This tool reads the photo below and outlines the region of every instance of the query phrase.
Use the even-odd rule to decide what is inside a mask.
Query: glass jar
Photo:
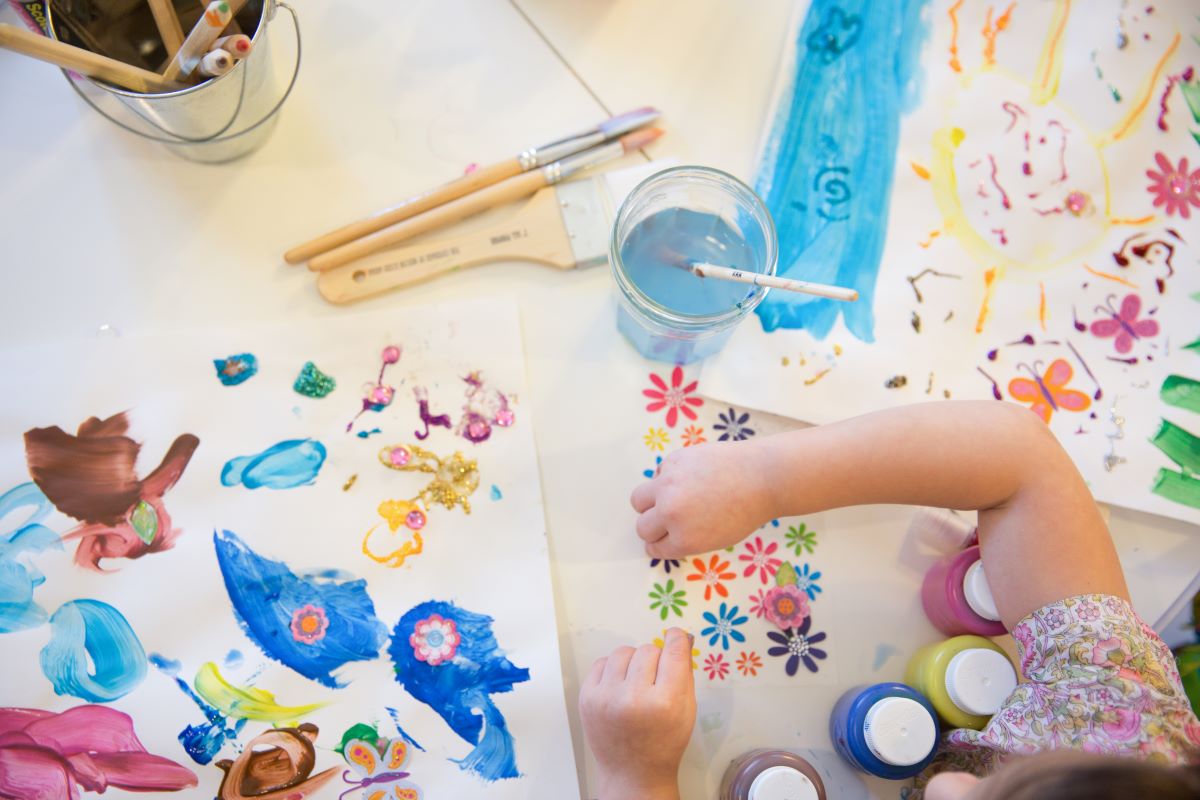
[[[777,239],[771,215],[755,192],[728,173],[706,167],[684,166],[665,170],[649,177],[632,190],[617,212],[610,243],[610,261],[618,293],[617,328],[644,357],[681,365],[710,356],[724,346],[734,327],[766,297],[767,287],[698,277],[688,271],[688,263],[706,263],[774,276],[777,264]]]

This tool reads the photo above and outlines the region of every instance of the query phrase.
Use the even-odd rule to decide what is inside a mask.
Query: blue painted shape
[[[228,720],[220,711],[203,700],[178,674],[182,667],[182,662],[153,653],[149,658],[150,662],[163,673],[173,678],[177,687],[194,702],[205,716],[207,722],[197,725],[187,725],[177,737],[184,749],[195,762],[202,765],[210,763],[228,740],[234,740],[241,731],[247,720],[239,719],[231,728],[228,724]]]
[[[395,726],[400,737],[409,744],[419,750],[425,752],[424,748],[404,730],[400,723],[398,711],[391,707],[385,707]]]
[[[182,662],[165,657],[158,653],[149,653],[148,660],[150,664],[163,673],[173,677],[178,675],[182,668]]]
[[[286,489],[313,484],[326,458],[326,448],[321,442],[310,439],[282,441],[257,454],[233,458],[225,464],[221,474],[221,483],[226,486],[241,484],[250,489],[265,487],[275,489]]]
[[[64,603],[50,618],[51,638],[40,654],[41,668],[57,694],[78,697],[89,702],[108,702],[124,696],[144,679],[147,669],[147,656],[138,638],[123,615],[113,607],[98,600],[80,599]]]
[[[416,606],[402,616],[393,631],[389,653],[395,665],[397,682],[411,695],[437,712],[460,737],[476,747],[463,759],[455,761],[463,770],[473,772],[488,781],[519,776],[515,758],[514,743],[503,716],[490,697],[492,693],[512,691],[514,684],[530,680],[529,669],[516,667],[499,647],[491,628],[492,618],[460,608],[449,602],[427,601]],[[416,658],[410,639],[417,624],[435,614],[454,623],[460,640],[453,658],[433,666]]]
[[[244,353],[229,356],[225,359],[214,359],[213,362],[218,378],[223,385],[230,386],[241,384],[256,374],[258,370],[257,358],[252,353]]]
[[[236,668],[242,665],[244,658],[243,654],[236,649],[229,650],[224,659],[224,665],[228,668]]]
[[[290,570],[286,564],[264,558],[253,551],[231,531],[213,532],[216,555],[235,614],[244,632],[265,654],[306,677],[333,688],[345,686],[334,675],[334,671],[351,661],[367,661],[376,658],[387,637],[387,629],[377,618],[363,579],[346,581],[317,577],[302,577]],[[306,636],[294,629],[294,620],[307,614],[316,614],[310,608],[317,609],[327,622],[327,627],[317,635]]]
[[[17,485],[0,497],[0,519],[21,508],[28,507],[32,509],[24,521],[14,530],[6,534],[0,534],[0,634],[38,627],[48,619],[47,611],[33,600],[34,589],[45,582],[45,576],[30,563],[22,563],[17,559],[42,552],[47,549],[62,549],[60,536],[39,522],[49,515],[53,507],[51,503],[33,482]]]
[[[885,236],[901,113],[910,110],[919,98],[918,58],[928,30],[927,0],[898,0],[881,4],[863,0],[813,0],[798,36],[795,80],[785,91],[763,154],[756,187],[774,218],[779,242],[779,274],[788,277],[857,288],[859,301],[847,303],[784,292],[773,292],[755,309],[765,330],[804,328],[819,340],[828,334],[841,313],[851,334],[866,342],[874,341],[874,292]]]
[[[490,497],[492,501],[500,501],[503,497],[502,491],[500,489],[497,485],[493,484],[490,488]]]

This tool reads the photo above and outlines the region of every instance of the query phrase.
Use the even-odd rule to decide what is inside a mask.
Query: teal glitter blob
[[[214,359],[213,362],[218,378],[223,385],[230,386],[241,384],[256,374],[258,370],[258,365],[256,357],[250,353],[231,355],[225,359]]]
[[[294,383],[292,388],[298,393],[313,398],[324,398],[336,388],[336,379],[320,371],[312,361],[305,363]]]

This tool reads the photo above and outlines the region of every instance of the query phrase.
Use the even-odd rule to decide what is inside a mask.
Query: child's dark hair
[[[1004,766],[992,777],[981,783],[972,797],[981,800],[1128,800],[1144,798],[1156,800],[1197,800],[1200,796],[1200,766],[1170,766],[1126,757],[1102,756],[1076,752],[1059,751],[1029,757]]]

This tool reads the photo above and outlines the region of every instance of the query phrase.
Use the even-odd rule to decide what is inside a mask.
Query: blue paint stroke
[[[873,671],[877,671],[882,668],[889,658],[898,652],[896,647],[887,643],[882,643],[877,645],[872,668]]]
[[[492,693],[512,691],[514,684],[530,680],[529,670],[513,665],[499,647],[491,628],[492,618],[460,608],[449,602],[427,601],[409,610],[395,626],[388,652],[395,665],[397,682],[411,695],[437,712],[460,737],[476,746],[463,760],[454,760],[463,770],[473,772],[488,781],[519,776],[514,754],[514,742],[503,716],[490,697]],[[433,666],[415,657],[410,638],[417,624],[435,614],[455,623],[460,640],[453,658]]]
[[[365,580],[338,581],[314,577],[303,578],[292,572],[284,563],[267,559],[254,552],[231,531],[213,532],[216,555],[235,614],[244,632],[267,656],[280,662],[306,677],[333,688],[345,686],[332,673],[351,661],[368,661],[376,658],[387,637],[387,629],[376,617],[373,604],[367,593]],[[328,626],[307,637],[297,624],[307,616],[323,618]]]
[[[213,362],[217,376],[221,383],[226,386],[239,385],[255,375],[259,369],[257,359],[252,353],[241,353],[243,354],[232,355],[225,359],[214,359]]]
[[[395,726],[400,737],[410,745],[424,753],[426,748],[424,748],[404,730],[399,721],[399,714],[396,709],[389,707],[385,707]]]
[[[39,654],[42,670],[57,694],[74,696],[90,702],[107,702],[123,697],[145,678],[147,657],[142,645],[124,616],[112,606],[97,600],[79,599],[66,602],[50,617],[51,639]]]
[[[25,520],[14,530],[8,533],[0,533],[0,634],[33,628],[44,624],[48,618],[47,611],[33,600],[34,589],[45,582],[45,576],[31,564],[18,562],[19,557],[36,554],[51,548],[62,550],[60,535],[39,523],[49,515],[54,506],[33,482],[17,485],[0,497],[0,519],[17,510],[26,507],[32,508]]]
[[[244,658],[243,654],[238,649],[231,649],[226,655],[224,659],[224,665],[228,668],[236,668],[242,665]]]
[[[221,474],[221,483],[226,486],[241,484],[250,489],[265,487],[275,489],[286,489],[313,484],[326,458],[326,448],[321,442],[310,439],[283,441],[257,454],[233,458],[226,463]]]
[[[377,427],[370,430],[362,430],[357,432],[356,435],[359,438],[365,439],[370,437],[372,435],[381,433],[381,429]]]
[[[149,653],[148,660],[150,664],[163,673],[173,677],[177,676],[182,668],[182,662],[177,660],[170,659],[158,653]]]
[[[220,751],[227,740],[235,740],[247,721],[241,718],[230,728],[228,724],[228,719],[220,711],[203,700],[188,684],[184,679],[178,677],[178,673],[182,666],[181,662],[169,659],[153,653],[150,658],[152,664],[172,678],[179,689],[193,701],[205,716],[207,720],[205,724],[187,726],[178,734],[178,739],[185,750],[196,763],[203,765],[210,763]]]
[[[502,492],[498,486],[493,484],[490,489],[490,497],[492,501],[497,501],[502,500],[503,496]]]
[[[813,0],[798,36],[795,80],[785,92],[765,148],[756,186],[775,221],[779,243],[779,275],[857,288],[861,299],[848,303],[776,291],[755,309],[765,330],[802,327],[821,340],[829,333],[841,313],[850,332],[865,343],[874,341],[873,299],[886,230],[901,112],[909,111],[919,99],[919,55],[928,31],[927,0],[897,0],[881,4],[862,0]]]

